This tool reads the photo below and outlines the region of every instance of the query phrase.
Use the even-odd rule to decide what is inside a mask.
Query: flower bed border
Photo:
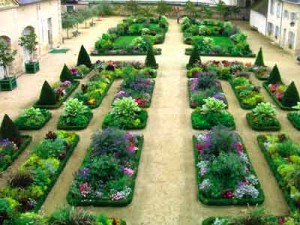
[[[254,73],[255,76],[258,80],[263,81],[267,81],[269,79],[267,78],[262,78],[258,76],[256,72],[251,72]]]
[[[223,124],[215,124],[209,127],[196,127],[196,126],[193,121],[194,120],[192,119],[196,117],[198,113],[194,111],[193,111],[191,115],[192,128],[196,130],[208,130],[215,126],[220,125],[222,125],[225,126]],[[229,113],[232,117],[233,118],[234,126],[232,127],[230,127],[224,126],[228,128],[234,130],[236,129],[236,125],[234,119],[234,117]]]
[[[287,113],[287,118],[293,126],[294,128],[300,131],[300,125],[298,125],[293,121],[291,117],[291,113]]]
[[[59,118],[57,124],[57,129],[64,130],[81,130],[87,128],[87,126],[88,126],[90,122],[93,117],[93,113],[92,112],[87,115],[88,121],[85,125],[79,126],[72,126],[60,124],[62,123],[61,116]]]
[[[278,126],[267,126],[269,127],[260,126],[256,125],[253,121],[252,119],[251,121],[251,117],[250,115],[252,112],[246,114],[246,119],[248,123],[248,124],[253,130],[260,131],[278,131],[282,128],[281,127],[279,120],[276,118],[273,119],[278,123]]]
[[[32,136],[26,135],[21,135],[21,137],[23,140],[23,141],[18,150],[18,151],[15,152],[11,157],[11,162],[9,163],[0,165],[0,172],[4,172],[8,167],[10,167],[23,151],[25,150],[32,140]]]
[[[90,55],[93,56],[134,56],[147,55],[147,51],[143,52],[138,52],[134,53],[132,52],[118,53],[120,52],[116,53],[115,52],[111,53],[106,51],[107,52],[99,52],[95,50],[96,51],[91,52]],[[154,48],[154,55],[161,55],[162,53],[162,49],[160,48]],[[119,51],[121,51],[120,49]]]
[[[265,89],[268,93],[269,95],[272,99],[277,105],[278,106],[283,110],[289,111],[293,111],[296,110],[291,107],[284,106],[274,95],[269,89],[268,84],[267,82],[263,82],[262,84]]]
[[[276,179],[279,186],[282,191],[286,201],[291,210],[294,211],[298,209],[293,202],[290,197],[290,194],[287,189],[281,176],[277,171],[277,169],[275,165],[274,166],[273,161],[263,144],[263,140],[261,139],[266,135],[258,135],[257,138],[257,140],[259,147],[263,154],[266,161],[267,161],[270,168],[273,174]]]
[[[200,188],[199,190],[200,179],[197,166],[198,160],[197,161],[198,151],[195,146],[196,142],[196,138],[193,134],[193,141],[192,139],[193,144],[194,156],[194,163],[196,175],[196,181],[198,196],[199,201],[204,204],[207,205],[223,206],[232,205],[253,205],[262,204],[264,201],[264,193],[261,187],[261,185],[259,181],[258,180],[257,190],[259,191],[259,195],[258,198],[254,199],[245,198],[243,199],[219,199],[205,198],[201,193]],[[250,167],[250,171],[258,178],[256,173],[255,172],[249,156],[246,148],[241,138],[241,142],[244,148],[244,152],[247,156],[249,160],[251,166]]]
[[[252,58],[256,57],[256,54],[253,53],[249,55],[240,55],[220,54],[215,55],[213,54],[201,54],[199,51],[200,56],[204,56],[217,57],[232,57],[247,58]],[[193,48],[186,48],[185,51],[185,55],[191,55],[192,49]]]
[[[23,124],[21,125],[15,125],[17,126],[19,130],[38,130],[44,127],[49,121],[52,117],[52,115],[50,111],[49,113],[46,117],[46,118],[45,122],[39,125],[33,126],[27,126]]]
[[[135,127],[122,127],[124,128],[117,127],[117,128],[125,130],[135,130],[144,129],[146,127],[148,118],[148,112],[146,110],[142,109],[141,109],[141,111],[139,115],[136,119],[140,119],[142,115],[146,115],[144,116],[146,117],[144,121],[141,121],[141,124],[139,126]],[[105,124],[105,121],[108,115],[109,114],[106,114],[102,123],[102,129],[104,129],[110,127],[109,124]]]
[[[236,97],[238,101],[241,108],[247,110],[254,109],[258,103],[256,105],[252,106],[247,105],[242,102],[241,99],[238,95],[238,94],[235,89],[231,81],[229,82],[232,89],[234,93],[234,94]],[[259,93],[262,95],[262,94],[260,91]],[[252,81],[251,83],[253,84]]]
[[[40,105],[39,106],[38,101],[34,103],[33,107],[37,108],[46,109],[55,109],[59,108],[62,104],[75,90],[79,85],[80,83],[79,81],[75,81],[72,83],[72,87],[68,93],[58,102],[54,105]]]
[[[107,95],[107,93],[112,85],[114,81],[114,80],[113,78],[109,84],[108,84],[106,89],[102,95],[99,99],[100,100],[96,101],[96,104],[92,105],[88,105],[84,104],[87,106],[91,109],[95,109],[99,107],[101,104],[103,100]]]
[[[68,192],[67,197],[67,201],[70,205],[77,206],[100,206],[119,207],[126,206],[130,204],[132,202],[135,190],[135,185],[139,167],[141,154],[143,146],[144,140],[144,136],[142,135],[138,137],[140,138],[138,146],[139,151],[137,153],[136,158],[137,164],[136,171],[134,175],[134,180],[132,183],[132,191],[127,198],[119,201],[107,200],[105,200],[85,199],[85,201],[80,200],[76,199],[72,199],[72,197],[70,191]],[[86,155],[83,161],[88,157],[91,152],[91,150],[89,150],[89,151]]]

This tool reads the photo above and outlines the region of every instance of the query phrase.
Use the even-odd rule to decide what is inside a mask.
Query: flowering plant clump
[[[46,122],[51,118],[51,114],[49,110],[45,109],[41,109],[32,107],[24,110],[23,110],[22,114],[16,119],[15,123],[18,127],[20,129],[38,129],[45,125]]]
[[[58,102],[60,101],[69,94],[73,91],[74,87],[78,85],[79,84],[74,84],[70,81],[67,80],[65,81],[54,84],[53,88],[56,96],[56,101]]]
[[[127,204],[131,201],[134,188],[135,179],[137,171],[143,137],[140,135],[113,128],[109,128],[102,131],[97,131],[93,136],[91,145],[89,151],[80,168],[75,175],[75,179],[70,188],[68,197],[69,204],[80,205],[89,201],[89,205],[97,205],[101,203],[108,206],[112,202],[127,202]]]
[[[249,160],[240,136],[236,133],[221,126],[217,126],[207,133],[194,136],[193,140],[194,142],[195,156],[197,160],[197,175],[199,179],[198,187],[199,191],[199,197],[201,201],[207,204],[215,204],[222,199],[237,199],[237,201],[230,201],[230,204],[248,204],[262,203],[263,194],[252,166]],[[239,199],[244,199],[240,203]],[[218,203],[222,204],[222,200]]]
[[[252,71],[259,80],[267,80],[269,77],[271,70],[269,67],[265,66],[260,66],[254,65],[248,69],[251,71]]]

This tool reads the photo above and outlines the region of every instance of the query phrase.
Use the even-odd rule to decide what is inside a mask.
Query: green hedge
[[[57,129],[66,130],[80,130],[84,129],[88,126],[90,122],[93,117],[93,113],[92,112],[87,115],[88,120],[87,123],[81,126],[72,126],[65,124],[63,119],[60,115],[57,125]]]
[[[287,116],[288,119],[294,127],[295,128],[298,130],[300,130],[300,114],[299,116],[297,116],[295,112],[293,113],[288,113]],[[296,117],[299,117],[299,120],[295,120],[295,116]]]
[[[265,126],[255,123],[255,121],[253,121],[251,115],[253,114],[251,113],[247,113],[246,115],[246,119],[248,123],[248,124],[253,130],[260,131],[278,131],[282,128],[281,127],[280,123],[277,118],[273,118],[276,125],[272,126]]]
[[[15,151],[13,155],[11,157],[11,162],[9,163],[1,164],[0,167],[0,172],[2,172],[6,170],[19,156],[26,148],[30,143],[32,139],[32,137],[28,135],[22,135],[21,138],[22,138],[22,142],[20,146],[17,151]]]
[[[122,127],[116,126],[113,127],[117,127],[121,129],[130,130],[144,129],[146,127],[147,123],[148,115],[147,111],[146,111],[142,109],[139,114],[137,118],[135,119],[140,119],[141,123],[140,125],[135,127],[131,126]],[[111,124],[108,122],[111,120],[111,116],[108,114],[107,114],[104,119],[102,125],[102,129],[104,129],[108,127],[111,127]]]
[[[220,57],[237,57],[241,58],[243,57],[252,58],[256,57],[256,54],[252,53],[254,54],[246,55],[233,55],[227,54],[227,55],[225,54],[221,55],[207,54],[200,54],[200,56],[205,56]],[[186,48],[185,51],[185,55],[191,55],[192,49],[193,48]]]
[[[291,107],[284,106],[269,89],[268,84],[267,82],[263,82],[263,84],[262,84],[265,89],[273,100],[280,108],[284,110],[291,111],[296,110]]]
[[[33,106],[33,107],[37,108],[46,109],[55,109],[59,108],[62,104],[72,93],[79,85],[81,83],[78,81],[73,81],[72,84],[72,86],[67,94],[62,98],[61,99],[61,100],[54,105],[39,105],[37,100],[36,104],[35,102]]]
[[[42,123],[38,125],[28,126],[23,123],[25,122],[21,120],[23,119],[17,118],[15,121],[15,123],[19,130],[38,130],[45,126],[45,125],[52,117],[51,113],[47,114],[45,112],[45,119],[44,123]]]
[[[226,198],[220,199],[206,198],[201,192],[199,188],[200,180],[199,172],[198,174],[199,169],[197,166],[198,162],[197,158],[198,154],[198,151],[195,146],[196,141],[195,137],[193,137],[193,141],[194,159],[195,163],[196,181],[198,193],[198,198],[203,204],[210,205],[222,206],[227,205],[253,205],[262,204],[264,201],[264,194],[259,182],[258,185],[257,189],[259,192],[259,197],[255,199],[251,198],[237,199],[224,199]],[[249,160],[250,165],[250,171],[257,177],[252,165],[244,143],[242,141],[242,143],[244,147],[244,152],[247,156]]]
[[[134,175],[134,180],[130,187],[131,189],[132,187],[132,191],[126,199],[115,201],[107,199],[107,200],[82,198],[82,199],[76,198],[78,199],[76,199],[72,197],[72,193],[69,191],[67,196],[67,200],[70,205],[79,206],[102,206],[115,207],[119,207],[128,205],[132,202],[135,190],[135,186],[136,178],[138,174],[138,171],[142,148],[143,148],[144,138],[142,135],[139,139],[138,152],[137,150],[136,159],[137,165],[135,174]],[[85,157],[84,161],[90,157],[91,151],[92,150],[90,150]]]
[[[107,55],[107,56],[111,55],[111,56],[115,55],[120,56],[127,56],[131,55],[136,56],[143,55],[147,55],[147,51],[141,52],[143,51],[137,52],[128,51],[118,52],[123,50],[113,50],[113,52],[107,51],[103,52],[99,52],[96,50],[89,55],[94,56],[103,56]],[[162,52],[161,48],[154,48],[154,54],[157,55],[161,55],[162,53]]]

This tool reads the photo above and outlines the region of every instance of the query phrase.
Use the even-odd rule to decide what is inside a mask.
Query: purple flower
[[[61,84],[64,86],[68,86],[72,84],[71,81],[65,80],[67,81],[65,81]]]
[[[118,92],[115,96],[116,98],[125,97],[126,96],[126,92],[122,90]]]
[[[0,139],[0,146],[4,147],[4,148],[12,144],[9,140],[10,139]]]
[[[78,172],[79,175],[83,177],[87,177],[89,174],[90,169],[85,167],[85,168],[80,169]]]

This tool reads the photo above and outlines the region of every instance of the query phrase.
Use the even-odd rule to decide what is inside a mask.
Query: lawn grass
[[[220,36],[209,36],[210,39],[211,37],[214,41],[215,45],[218,45],[222,47],[223,48],[229,49],[227,48],[232,47],[234,46],[231,40],[229,39],[231,38]],[[209,37],[207,36],[197,36],[200,37]]]
[[[134,39],[140,36],[121,36],[117,38],[113,44],[114,46],[114,48],[119,49],[123,49],[130,45],[130,44],[132,41]]]

